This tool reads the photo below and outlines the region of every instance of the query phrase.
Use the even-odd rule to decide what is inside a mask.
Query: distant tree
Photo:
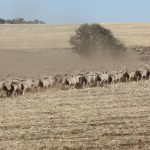
[[[7,19],[5,23],[8,24],[13,24],[12,20],[8,19],[8,21]]]
[[[72,46],[73,50],[80,55],[86,56],[90,56],[94,54],[95,52],[100,51],[107,51],[105,50],[112,52],[118,53],[126,50],[126,48],[119,40],[114,37],[110,30],[109,30],[98,24],[90,24],[92,25],[87,24],[83,24],[77,29],[75,35],[71,36],[70,41],[69,41]]]
[[[11,20],[11,19],[6,20],[2,18],[0,18],[0,24],[6,24],[4,23],[9,24],[45,24],[45,22],[40,20],[36,20],[38,19],[34,20],[27,21],[23,18],[16,18]]]
[[[0,19],[0,24],[4,24],[5,23],[5,19],[1,18]]]
[[[12,20],[13,24],[21,24],[25,23],[25,22],[24,18],[16,18]]]
[[[44,24],[46,23],[40,20],[36,20],[38,19],[32,21],[33,24]]]
[[[33,23],[35,24],[39,24],[40,21],[38,20],[34,20]]]
[[[39,21],[39,24],[47,24],[43,21]]]

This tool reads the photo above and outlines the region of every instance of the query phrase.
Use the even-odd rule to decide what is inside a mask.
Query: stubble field
[[[12,99],[0,99],[0,106],[1,109],[0,120],[0,148],[6,150],[38,150],[49,150],[53,149],[78,150],[82,149],[95,150],[105,149],[110,150],[120,149],[125,150],[134,150],[136,149],[149,150],[150,146],[150,119],[149,115],[150,101],[150,81],[142,81],[138,83],[120,84],[102,88],[95,88],[79,90],[59,91],[47,91],[43,93],[30,94]]]
[[[0,25],[0,76],[2,78],[14,76],[15,77],[32,77],[41,75],[53,72],[69,72],[81,70],[87,70],[102,69],[103,70],[108,69],[108,72],[112,68],[113,70],[119,67],[118,66],[113,68],[112,63],[108,64],[104,61],[92,62],[87,61],[89,60],[84,60],[77,55],[73,53],[70,48],[69,40],[70,36],[74,34],[75,31],[79,25]],[[115,37],[119,39],[129,47],[136,46],[150,46],[150,23],[140,24],[116,24],[110,23],[112,24],[101,24],[105,27],[111,30]],[[126,65],[121,64],[120,68],[122,68]],[[129,62],[128,66],[133,66]]]
[[[117,84],[100,88],[91,88],[87,89],[62,91],[52,90],[48,90],[44,92],[32,93],[22,96],[14,98],[0,98],[0,149],[5,150],[49,150],[54,149],[77,150],[87,149],[92,150],[106,149],[109,150],[133,150],[137,149],[148,150],[150,149],[150,80],[145,81]],[[2,77],[11,77],[15,76],[24,77],[33,77],[53,72],[73,71],[70,69],[76,70],[80,67],[80,69],[88,69],[89,65],[84,63],[82,67],[82,60],[70,51],[70,46],[68,43],[69,38],[74,32],[74,31],[78,25],[59,25],[55,26],[45,25],[0,25],[0,66],[1,70],[0,75]],[[104,26],[112,30],[115,36],[119,38],[128,46],[150,46],[150,24],[104,24]],[[91,64],[90,69],[95,65]],[[147,63],[149,57],[147,55]],[[79,59],[81,63],[77,63]]]

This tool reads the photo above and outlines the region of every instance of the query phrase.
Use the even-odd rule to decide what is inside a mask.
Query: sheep
[[[79,84],[79,81],[80,75],[70,75],[68,78],[70,88],[77,88]]]
[[[87,86],[88,87],[92,87],[94,82],[93,76],[94,78],[93,74],[89,74],[85,76],[85,77],[87,81],[86,87]]]
[[[60,89],[63,79],[63,75],[56,75],[54,76],[55,82],[55,87],[59,88]]]
[[[79,74],[79,82],[77,86],[77,88],[85,88],[87,85],[87,80],[84,74]]]
[[[21,84],[22,94],[23,96],[25,92],[30,92],[32,90],[33,86],[33,80],[29,79],[27,80],[22,80]]]
[[[0,91],[2,91],[4,86],[5,80],[4,79],[0,81]]]
[[[4,79],[0,81],[0,91],[4,97],[5,94],[8,98],[10,95],[10,91],[11,93],[10,88],[10,84],[6,83],[6,81]]]
[[[134,71],[133,71],[129,73],[130,79],[129,78],[130,83],[132,81],[137,81],[141,80],[142,77],[141,72],[142,71],[136,70]]]
[[[149,70],[144,68],[145,69],[140,70],[141,72],[141,79],[145,80],[149,79],[150,73],[150,71]]]
[[[50,88],[49,87],[49,81],[47,77],[44,78],[39,80],[39,87],[43,90]]]
[[[124,82],[128,82],[130,78],[129,74],[127,70],[123,71],[116,72],[112,75],[113,77],[113,82],[116,83]]]
[[[37,92],[39,90],[40,86],[39,87],[40,83],[40,79],[34,79],[32,80],[33,84],[32,89],[33,92]]]
[[[143,68],[138,70],[137,69],[129,72],[126,69],[124,70],[117,71],[110,74],[106,72],[103,73],[99,72],[88,72],[84,73],[83,71],[82,73],[67,75],[69,74],[59,75],[49,75],[49,76],[37,79],[28,79],[24,80],[18,79],[14,79],[9,82],[8,80],[0,80],[0,92],[5,92],[8,97],[12,96],[12,97],[20,95],[24,95],[27,92],[33,91],[37,91],[39,89],[45,90],[46,89],[56,87],[59,89],[64,89],[66,90],[70,88],[79,88],[94,87],[98,87],[111,84],[114,83],[126,82],[131,81],[138,81],[142,79],[147,80],[145,79],[149,79],[150,73],[149,69]]]
[[[15,96],[22,95],[23,94],[22,85],[21,81],[17,80],[13,80],[10,85],[11,87],[10,92],[11,90],[10,95],[10,96],[14,97]]]
[[[130,76],[127,70],[126,70],[122,72],[122,75],[120,80],[122,81],[120,82],[128,82],[130,78]]]
[[[61,85],[61,89],[63,89],[67,90],[68,89],[70,85],[69,80],[66,75],[62,80]]]
[[[101,86],[101,75],[97,73],[95,73],[94,77],[93,75],[94,86],[99,87]]]
[[[102,74],[101,74],[100,78],[101,76],[101,84],[103,85],[107,85],[112,83],[112,79],[111,75],[106,72]]]
[[[49,87],[52,88],[56,85],[56,81],[55,76],[50,75],[49,77],[48,75]]]

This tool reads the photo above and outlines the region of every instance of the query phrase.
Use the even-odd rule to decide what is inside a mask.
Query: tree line
[[[0,18],[0,24],[45,24],[45,22],[40,20],[34,19],[36,20],[30,20],[28,21],[23,18],[7,19]]]

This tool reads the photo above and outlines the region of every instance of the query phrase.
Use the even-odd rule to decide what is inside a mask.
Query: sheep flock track
[[[43,91],[49,89],[67,90],[76,88],[77,89],[87,88],[96,87],[101,87],[106,86],[117,83],[123,82],[125,83],[134,81],[137,82],[141,80],[148,80],[150,77],[150,69],[146,68],[141,68],[143,69],[137,69],[130,71],[126,69],[112,72],[111,73],[105,72],[82,72],[74,74],[67,74],[47,75],[49,76],[33,79],[8,79],[10,80],[5,79],[1,79],[0,82],[0,97],[13,97],[23,95],[29,92],[34,92]]]

